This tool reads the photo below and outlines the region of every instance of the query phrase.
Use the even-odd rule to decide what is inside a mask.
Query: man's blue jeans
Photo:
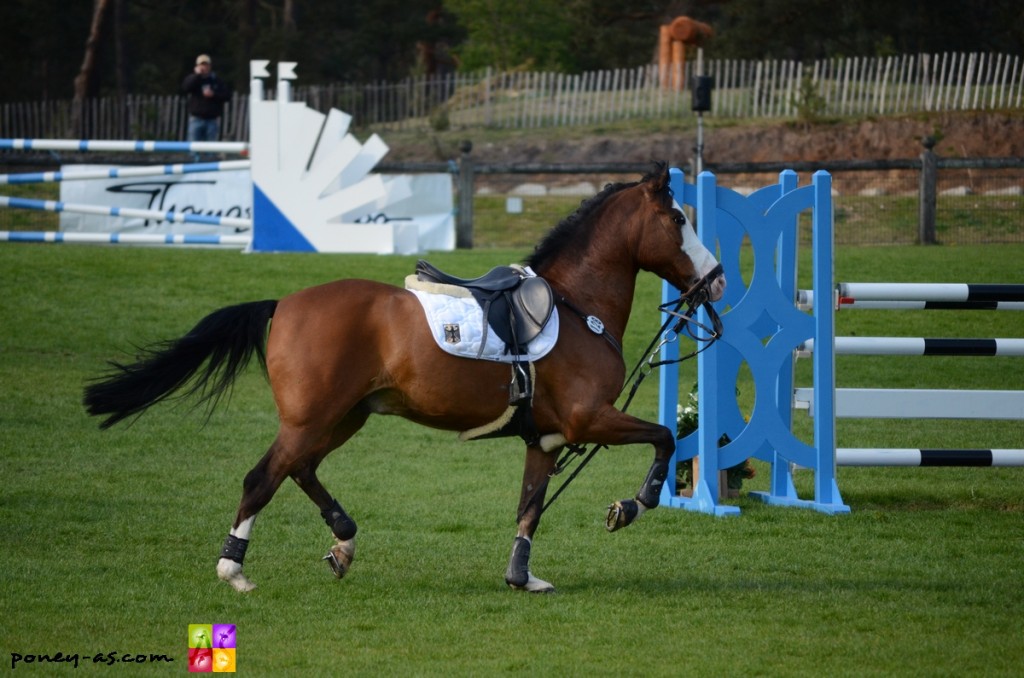
[[[190,116],[188,130],[188,141],[219,141],[220,122],[218,118],[210,119],[204,119],[193,116]]]

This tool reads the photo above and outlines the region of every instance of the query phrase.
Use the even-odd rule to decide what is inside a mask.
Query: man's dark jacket
[[[209,120],[218,118],[222,115],[224,102],[230,100],[230,92],[225,83],[217,77],[213,71],[206,75],[200,75],[193,72],[186,76],[183,82],[182,89],[189,97],[188,109],[191,116]],[[212,88],[214,96],[208,98],[203,95],[203,88],[206,84]]]

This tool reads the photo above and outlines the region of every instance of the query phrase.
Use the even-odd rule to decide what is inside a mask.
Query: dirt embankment
[[[705,163],[740,162],[855,160],[913,158],[922,153],[921,139],[930,136],[938,138],[935,152],[944,157],[1024,157],[1024,116],[1021,112],[1001,113],[971,113],[921,115],[805,125],[796,122],[759,125],[717,126],[712,120],[705,126]],[[689,128],[682,132],[596,134],[575,138],[552,138],[548,135],[517,134],[507,140],[475,142],[472,155],[479,162],[524,163],[578,163],[667,161],[681,164],[692,156],[696,138],[696,130]],[[444,143],[430,137],[395,142],[384,135],[391,148],[387,161],[425,162],[446,159],[454,154],[454,141]]]

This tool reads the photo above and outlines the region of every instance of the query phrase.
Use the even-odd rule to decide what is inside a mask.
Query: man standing
[[[194,71],[185,77],[182,88],[189,97],[188,109],[189,113],[188,141],[218,141],[220,136],[220,117],[222,117],[224,102],[231,98],[227,87],[212,70],[212,62],[208,55],[202,54],[197,57]]]

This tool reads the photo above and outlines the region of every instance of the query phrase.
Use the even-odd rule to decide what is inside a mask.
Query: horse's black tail
[[[149,407],[166,399],[192,381],[192,385],[180,395],[184,397],[199,393],[201,402],[210,402],[211,408],[230,387],[237,375],[241,373],[255,353],[264,371],[267,367],[264,345],[268,323],[277,307],[277,300],[267,300],[225,307],[208,315],[183,337],[146,348],[136,362],[129,364],[109,363],[115,369],[85,387],[84,404],[89,415],[108,415],[99,426],[104,429],[126,418],[140,414]]]

